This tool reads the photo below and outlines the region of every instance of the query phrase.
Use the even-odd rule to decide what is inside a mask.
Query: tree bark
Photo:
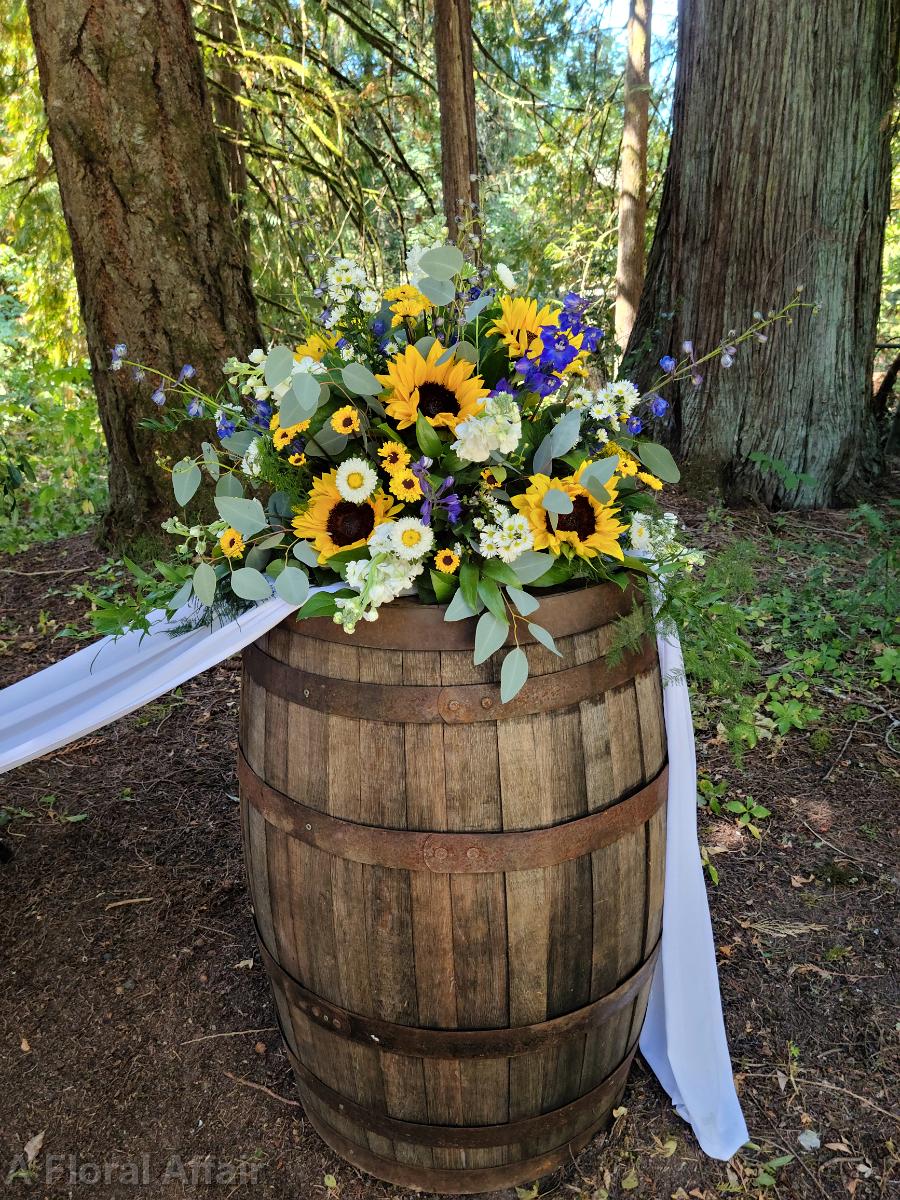
[[[623,130],[619,172],[619,210],[615,318],[616,341],[624,351],[634,324],[644,279],[647,199],[647,164],[649,109],[651,27],[651,0],[631,0],[628,19]]]
[[[440,115],[443,205],[450,238],[458,241],[461,228],[478,227],[479,197],[477,132],[476,125],[472,25],[470,0],[434,0],[434,32]]]
[[[109,449],[109,505],[103,527],[109,541],[123,541],[156,528],[173,507],[169,475],[156,463],[157,456],[180,457],[190,435],[164,435],[139,427],[140,418],[154,414],[147,385],[134,383],[129,370],[109,371],[110,347],[123,340],[130,357],[175,375],[185,362],[194,365],[200,385],[214,392],[222,385],[221,363],[229,354],[245,354],[261,341],[246,254],[229,210],[229,198],[187,0],[27,0],[58,183],[69,233],[101,420]]]
[[[817,0],[679,0],[679,44],[672,140],[658,222],[629,353],[651,346],[653,360],[668,352],[679,357],[684,338],[700,349],[717,345],[731,327],[745,327],[753,310],[781,306],[800,284],[820,308],[816,317],[806,311],[790,328],[774,330],[767,347],[741,351],[733,369],[710,368],[703,388],[682,385],[674,394],[674,441],[686,463],[686,480],[719,486],[729,502],[758,497],[770,506],[817,506],[838,503],[878,473],[880,456],[871,407],[871,381],[883,239],[890,187],[890,114],[897,67],[900,20],[894,0]],[[755,450],[816,481],[794,485],[748,460]]]
[[[220,142],[225,162],[234,213],[239,217],[242,211],[248,179],[244,154],[240,141],[244,134],[243,112],[240,101],[243,85],[240,72],[223,57],[216,69],[216,82],[219,86],[214,88],[212,96],[215,120],[221,132]],[[238,29],[233,8],[229,0],[225,0],[225,5],[214,17],[215,27],[223,49],[236,43],[238,38]]]

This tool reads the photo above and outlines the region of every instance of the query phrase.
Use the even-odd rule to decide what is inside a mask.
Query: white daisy
[[[338,467],[335,482],[338,491],[343,500],[358,504],[369,498],[377,486],[377,475],[373,466],[361,458],[349,458]]]
[[[400,518],[394,523],[391,539],[393,551],[402,558],[408,561],[420,559],[431,549],[434,541],[434,536],[431,528],[415,517]]]

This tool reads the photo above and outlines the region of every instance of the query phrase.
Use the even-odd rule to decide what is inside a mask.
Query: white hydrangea
[[[451,447],[462,460],[470,462],[482,462],[487,460],[492,453],[509,454],[516,449],[521,439],[521,412],[514,398],[506,392],[487,398],[483,409],[480,413],[459,423],[456,428],[457,439]]]

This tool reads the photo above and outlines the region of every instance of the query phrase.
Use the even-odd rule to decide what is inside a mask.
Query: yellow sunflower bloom
[[[235,558],[239,557],[244,553],[245,545],[242,535],[238,531],[233,528],[228,528],[221,535],[219,539],[219,544],[225,556],[229,558]]]
[[[359,413],[353,405],[346,405],[336,411],[331,418],[331,426],[336,432],[349,435],[360,431],[360,420]]]
[[[500,487],[500,481],[494,472],[491,468],[484,468],[481,472],[481,478],[487,488],[492,490]]]
[[[383,468],[390,474],[405,468],[410,463],[410,455],[406,448],[400,443],[391,441],[380,447],[377,453],[382,462]]]
[[[289,456],[288,460],[291,465],[298,468],[304,466],[307,460],[307,457],[305,453],[299,452],[301,453],[294,453]]]
[[[360,505],[342,499],[336,484],[337,468],[316,478],[313,483],[308,504],[304,511],[293,519],[292,526],[298,537],[310,540],[319,553],[319,563],[324,565],[331,556],[341,551],[365,545],[375,528],[401,509],[391,498],[379,490]]]
[[[296,361],[300,361],[306,357],[312,358],[319,363],[328,351],[334,349],[338,340],[336,336],[328,334],[312,333],[306,341],[296,346],[294,356]]]
[[[537,300],[523,297],[500,296],[501,316],[489,329],[488,333],[499,333],[503,342],[509,350],[509,357],[513,359],[521,358],[527,354],[535,339],[539,338],[541,328],[548,325],[556,325],[558,321],[558,310],[553,310],[548,304],[538,309]]]
[[[567,543],[579,557],[592,558],[601,553],[622,560],[623,552],[618,539],[626,527],[616,519],[617,512],[612,503],[601,504],[578,482],[584,463],[575,474],[561,479],[539,474],[530,477],[530,486],[524,494],[512,498],[512,505],[529,520],[536,550],[548,550],[557,556]],[[543,497],[552,489],[558,489],[569,496],[573,504],[572,512],[559,515],[554,529],[548,512],[542,506]],[[612,480],[607,486],[615,500]]]
[[[455,573],[459,566],[460,562],[459,556],[451,549],[445,549],[438,552],[435,556],[434,560],[437,570],[446,575],[451,575]]]
[[[387,374],[376,376],[389,392],[385,404],[386,413],[402,429],[413,425],[419,412],[435,427],[445,427],[454,432],[458,423],[481,412],[489,392],[480,376],[473,374],[475,367],[468,361],[451,356],[439,365],[437,360],[445,353],[445,348],[436,340],[425,357],[412,345],[389,361]]]
[[[281,428],[280,413],[276,411],[270,418],[269,427],[270,431],[274,431]],[[309,428],[310,420],[306,420],[289,427],[298,433],[303,432]]]
[[[285,449],[291,445],[297,437],[309,427],[310,421],[306,421],[287,427],[278,427],[274,430],[273,437],[273,443],[276,449],[280,451]]]
[[[642,471],[637,471],[637,478],[649,486],[653,491],[659,491],[663,489],[663,483],[659,478],[648,472]]]
[[[405,502],[413,501],[421,498],[423,494],[420,480],[411,470],[405,468],[392,472],[389,484],[389,491],[399,499]]]
[[[392,328],[398,327],[406,316],[416,319],[424,313],[429,311],[434,307],[432,303],[418,288],[410,284],[404,284],[387,290],[384,295],[385,300],[389,301],[392,314]]]

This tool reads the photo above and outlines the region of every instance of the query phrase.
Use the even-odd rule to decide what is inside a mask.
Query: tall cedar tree
[[[881,274],[881,251],[889,201],[891,108],[900,40],[900,13],[895,0],[860,0],[850,7],[838,0],[679,0],[679,39],[671,147],[647,277],[629,349],[679,356],[685,338],[699,350],[716,344],[731,327],[744,327],[754,310],[780,306],[800,284],[819,310],[774,333],[765,351],[741,351],[733,369],[711,368],[701,389],[683,384],[674,395],[674,441],[695,486],[717,485],[732,503],[756,496],[772,507],[834,505],[878,473],[880,457],[871,409],[873,351]],[[749,461],[756,451],[815,481],[794,483],[784,471]]]
[[[450,238],[456,240],[461,220],[466,226],[477,216],[479,200],[478,165],[472,23],[470,0],[434,0],[434,33],[440,116],[443,204]]]
[[[632,331],[644,279],[646,226],[651,27],[651,0],[630,0],[627,34],[627,54],[625,72],[625,94],[619,182],[619,207],[615,318],[616,343],[624,349]]]
[[[140,427],[139,420],[151,410],[148,385],[134,383],[129,370],[109,371],[110,347],[124,340],[132,357],[174,375],[185,362],[195,366],[200,384],[216,391],[222,384],[221,363],[229,354],[245,354],[261,341],[247,258],[230,210],[229,191],[215,136],[200,57],[187,0],[157,0],[151,5],[125,0],[27,0],[55,166],[68,229],[101,420],[108,445],[110,499],[104,527],[108,540],[120,541],[158,530],[158,522],[173,509],[170,479],[155,459],[180,457],[194,438],[158,434]]]

